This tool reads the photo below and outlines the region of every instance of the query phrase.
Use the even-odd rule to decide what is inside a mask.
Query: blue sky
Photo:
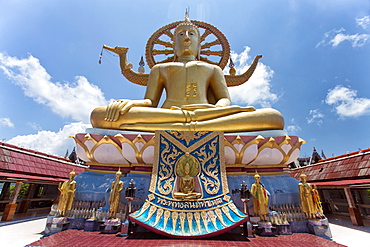
[[[246,84],[230,90],[233,103],[244,106],[271,107],[279,110],[285,117],[285,128],[290,135],[297,135],[308,142],[302,148],[301,157],[310,156],[313,147],[324,151],[327,157],[370,147],[370,86],[370,1],[328,0],[279,1],[275,0],[253,1],[108,1],[39,1],[2,0],[1,5],[0,28],[0,139],[16,145],[62,156],[75,145],[69,136],[81,132],[89,125],[89,114],[94,107],[107,104],[112,99],[142,99],[146,88],[128,82],[120,73],[118,58],[104,51],[102,64],[97,64],[102,45],[129,47],[128,57],[137,71],[140,58],[145,52],[146,43],[151,34],[164,25],[183,19],[186,7],[190,7],[190,19],[203,21],[217,27],[227,38],[231,47],[233,59],[239,72],[244,72],[257,54],[263,55],[256,72]]]

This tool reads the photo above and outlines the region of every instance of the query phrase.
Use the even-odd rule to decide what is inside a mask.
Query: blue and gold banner
[[[223,132],[191,131],[157,131],[155,135],[155,159],[148,196],[142,207],[136,212],[130,215],[131,220],[155,232],[172,237],[203,237],[221,234],[239,225],[247,220],[247,215],[243,214],[234,204],[229,195],[224,158]]]

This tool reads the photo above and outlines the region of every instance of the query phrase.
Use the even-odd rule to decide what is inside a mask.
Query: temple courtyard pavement
[[[338,216],[331,216],[329,219],[333,242],[310,234],[298,233],[291,235],[272,237],[260,237],[254,238],[249,241],[240,241],[240,237],[237,238],[229,236],[218,238],[214,238],[207,240],[188,240],[170,239],[156,235],[152,235],[147,233],[143,236],[139,236],[135,238],[127,239],[113,235],[99,234],[96,232],[86,232],[75,230],[67,231],[39,240],[45,227],[46,217],[28,218],[17,220],[10,222],[0,222],[0,234],[1,246],[11,247],[34,246],[147,246],[171,246],[175,247],[228,246],[292,246],[296,247],[301,246],[348,246],[352,247],[365,246],[369,246],[370,240],[370,222],[366,222],[364,227],[358,227],[354,226],[347,220]]]

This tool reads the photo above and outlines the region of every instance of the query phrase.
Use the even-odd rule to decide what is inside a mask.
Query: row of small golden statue
[[[299,187],[300,201],[300,206],[297,210],[290,212],[290,210],[282,210],[285,212],[276,212],[270,213],[268,204],[269,198],[269,193],[261,182],[261,177],[256,173],[254,177],[255,182],[252,185],[250,193],[245,182],[241,183],[240,197],[244,204],[244,212],[249,215],[249,212],[247,204],[251,194],[253,197],[253,207],[255,216],[259,216],[260,220],[258,222],[258,228],[263,229],[259,232],[267,235],[274,234],[272,231],[273,225],[289,225],[289,222],[300,220],[306,220],[313,221],[325,218],[323,212],[319,195],[315,185],[313,188],[306,180],[306,174],[301,174],[301,181],[298,186]],[[246,225],[244,226],[248,228],[248,237],[252,237],[250,226]],[[289,230],[284,230],[287,232],[292,232]]]
[[[301,183],[298,184],[299,188],[302,211],[305,213],[308,219],[316,219],[316,212],[323,212],[319,195],[317,189],[306,182],[306,174],[301,174]],[[264,186],[260,180],[260,175],[256,174],[254,177],[255,183],[252,184],[251,193],[253,197],[254,213],[259,216],[261,221],[267,221],[265,216],[269,213],[268,206],[268,199],[269,201],[268,193]],[[69,176],[69,180],[64,182],[58,189],[61,192],[58,207],[61,216],[65,216],[66,211],[71,210],[73,204],[75,191],[76,189],[75,172],[72,171]],[[120,180],[122,175],[122,173],[119,169],[116,174],[116,180],[112,182],[110,192],[109,200],[110,208],[109,210],[111,219],[115,218],[119,208],[119,204],[121,196],[121,192],[124,187],[124,182]],[[185,162],[184,171],[179,172],[180,180],[180,192],[175,194],[187,199],[186,195],[199,195],[194,192],[194,183],[192,173],[190,167],[189,162]],[[133,195],[135,189],[133,181],[131,181],[126,192],[126,198],[128,201],[132,201],[134,196]],[[245,181],[242,183],[241,197],[244,203],[247,197],[246,193],[247,193]]]
[[[313,186],[312,186],[307,182],[305,173],[300,175],[301,181],[301,183],[299,183],[299,190],[300,194],[301,206],[303,211],[306,215],[308,219],[313,220],[314,220],[318,217],[316,217],[317,212],[322,213],[323,213],[320,197],[315,185]]]
[[[305,174],[301,174],[301,182],[298,184],[299,188],[300,199],[301,205],[301,209],[305,214],[307,219],[313,220],[317,219],[317,215],[323,213],[320,197],[317,190],[315,186],[312,186],[307,182]],[[253,197],[254,213],[259,216],[261,221],[267,221],[266,215],[269,213],[268,204],[269,196],[268,198],[268,193],[264,186],[260,181],[260,177],[257,173],[254,177],[255,181],[251,189],[251,193]]]
[[[69,180],[66,181],[58,188],[60,192],[60,197],[58,205],[59,217],[65,217],[67,212],[68,211],[72,210],[75,194],[76,188],[75,173],[76,172],[72,171],[69,176]],[[110,189],[109,203],[110,207],[109,212],[109,219],[115,219],[118,211],[121,198],[121,192],[124,187],[124,183],[121,179],[122,173],[119,169],[116,173],[116,180],[112,182]],[[126,189],[126,199],[129,203],[128,204],[129,207],[128,212],[132,211],[131,210],[131,201],[134,199],[135,185],[132,179]]]

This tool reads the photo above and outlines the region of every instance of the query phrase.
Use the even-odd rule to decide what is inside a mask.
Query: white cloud
[[[369,37],[369,35],[367,34],[361,34],[347,35],[340,33],[336,35],[335,36],[330,42],[334,48],[335,47],[337,46],[341,43],[347,40],[351,43],[352,43],[352,47],[360,47],[364,45]]]
[[[298,134],[301,130],[300,126],[296,125],[290,125],[286,127],[286,129],[289,134],[293,134],[294,135]]]
[[[27,124],[33,129],[37,131],[41,131],[42,130],[41,126],[37,123],[33,122],[28,122]]]
[[[65,126],[57,132],[47,131],[44,130],[40,131],[36,134],[17,136],[6,142],[14,145],[35,150],[49,154],[60,156],[64,156],[67,150],[71,151],[75,145],[73,139],[68,137],[79,133],[84,133],[86,128],[92,127],[88,124],[85,124],[81,122],[75,122]]]
[[[297,134],[301,131],[301,127],[297,124],[296,125],[296,120],[293,118],[289,120],[290,125],[287,125],[286,127],[286,131],[290,134],[296,135]]]
[[[329,90],[325,102],[329,105],[333,105],[337,114],[341,117],[356,117],[369,114],[370,112],[370,98],[360,98],[356,97],[357,95],[357,91],[340,85],[338,85],[333,89]]]
[[[362,18],[356,18],[356,20],[357,26],[361,26],[363,29],[367,29],[367,28],[370,24],[370,16],[365,16]]]
[[[345,30],[346,29],[342,28],[338,30],[336,29],[329,31],[324,34],[324,38],[316,45],[316,48],[320,46],[320,45],[324,46],[329,45],[336,47],[341,43],[345,41],[349,41],[351,43],[352,47],[360,47],[366,44],[367,40],[370,38],[370,34],[355,34],[351,35],[347,34],[344,33]]]
[[[11,57],[3,53],[0,53],[0,68],[8,78],[23,89],[25,95],[32,98],[39,104],[47,105],[55,113],[63,117],[69,117],[76,121],[89,122],[89,115],[94,108],[108,103],[100,89],[96,86],[88,82],[86,78],[82,76],[76,76],[76,80],[73,84],[67,83],[62,84],[58,82],[55,83],[51,81],[51,77],[40,64],[39,60],[31,55],[27,58],[23,59],[19,59],[15,57]]]
[[[324,116],[324,114],[320,112],[319,108],[314,110],[310,110],[309,117],[307,117],[307,120],[308,124],[315,123],[318,125],[321,125],[323,123],[322,119]]]
[[[0,118],[0,125],[1,125],[13,128],[14,126],[14,125],[9,118]]]
[[[271,88],[270,81],[273,75],[274,71],[267,66],[260,62],[259,62],[257,67],[251,78],[245,83],[239,86],[233,87],[229,87],[231,98],[234,104],[245,105],[255,105],[257,104],[263,107],[270,107],[272,103],[276,102],[278,100],[278,96],[270,91]],[[245,72],[249,67],[252,61],[249,55],[250,47],[246,46],[244,51],[242,53],[238,54],[233,51],[231,53],[231,57],[234,63],[237,74],[241,74]],[[228,75],[228,65],[224,71]]]

